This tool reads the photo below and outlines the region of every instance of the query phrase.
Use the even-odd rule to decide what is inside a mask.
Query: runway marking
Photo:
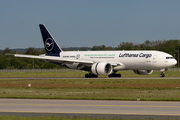
[[[1,114],[1,112],[4,113],[41,113],[39,114],[43,113],[58,114],[103,114],[101,115],[105,114],[108,115],[106,114],[113,115],[147,115],[162,116],[180,116],[180,114],[147,114],[133,113],[99,113],[95,112],[97,113],[87,112],[47,112],[33,111],[34,112],[30,111],[0,111]]]
[[[100,106],[105,107],[112,107],[110,106],[117,107],[154,107],[169,108],[179,108],[180,106],[157,106],[143,105],[92,105],[88,104],[90,105],[86,104],[16,104],[12,103],[6,104],[1,103],[0,105],[24,105],[33,106],[31,105],[36,106],[98,106],[102,107]]]

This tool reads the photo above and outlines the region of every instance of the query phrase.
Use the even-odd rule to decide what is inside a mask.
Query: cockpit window
[[[166,57],[166,59],[175,59],[172,57]]]

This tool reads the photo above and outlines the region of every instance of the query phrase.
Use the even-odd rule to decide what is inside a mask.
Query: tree
[[[9,48],[5,48],[3,52],[3,54],[10,54],[12,52]]]
[[[25,55],[26,54],[35,55],[38,55],[42,53],[40,51],[35,49],[36,48],[29,47],[31,48],[27,48],[26,51]]]
[[[117,48],[117,50],[133,50],[134,48],[134,44],[131,42],[123,42],[119,44]]]
[[[105,45],[102,45],[98,46],[94,46],[90,49],[95,51],[100,50],[112,50],[112,47],[108,46],[110,47],[106,47]]]
[[[80,51],[88,51],[88,48],[86,47],[81,47]]]

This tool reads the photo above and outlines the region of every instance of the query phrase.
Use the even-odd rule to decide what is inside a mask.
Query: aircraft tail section
[[[62,50],[56,42],[55,40],[45,26],[46,25],[40,24],[39,25],[40,29],[44,45],[46,51],[46,55],[53,56],[60,56],[60,52],[62,52]]]

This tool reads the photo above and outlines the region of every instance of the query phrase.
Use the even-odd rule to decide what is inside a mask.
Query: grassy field
[[[86,72],[77,71],[75,72],[1,72],[0,75],[2,78],[5,77],[8,79],[0,79],[0,98],[37,98],[60,99],[85,99],[118,100],[137,100],[138,97],[141,100],[150,100],[173,101],[180,101],[180,79],[151,79],[151,77],[155,77],[159,76],[160,72],[155,70],[152,75],[144,76],[137,75],[130,71],[121,71],[122,78],[118,79],[107,79],[107,76],[98,76],[105,79],[67,79],[69,77],[76,77],[83,78],[85,73]],[[19,78],[26,78],[26,77],[30,78],[35,77],[48,77],[53,78],[48,80],[36,80],[18,79]],[[179,71],[167,71],[166,74],[167,77],[179,77]],[[146,77],[150,79],[124,79],[123,77]],[[61,77],[61,79],[52,79],[55,78]],[[31,87],[28,87],[28,84],[31,84]],[[17,79],[10,78],[17,77]],[[62,79],[64,76],[66,79]]]
[[[137,100],[137,98],[140,98],[140,100],[150,100],[173,101],[180,101],[180,80],[178,79],[138,79],[134,80],[130,79],[108,79],[104,78],[104,79],[62,79],[40,80],[13,80],[9,79],[5,80],[5,79],[0,81],[0,97],[3,98],[37,98],[60,99],[82,99],[113,100]],[[31,87],[28,87],[28,84],[31,84]]]
[[[10,78],[17,77],[21,78],[32,77],[56,77],[54,78],[63,77],[84,77],[87,72],[79,71],[72,71],[70,72],[0,72],[0,77],[2,78],[6,77]],[[117,73],[121,73],[123,79],[123,77],[147,77],[149,78],[150,77],[159,77],[160,73],[160,71],[155,71],[150,75],[138,75],[136,74],[132,71],[121,71]],[[180,77],[180,71],[168,71],[166,72],[165,73],[166,77]],[[106,76],[98,76],[101,77],[108,77]]]
[[[102,118],[104,119],[100,118],[79,118],[75,117],[73,118],[63,117],[64,118],[58,117],[27,117],[13,116],[0,116],[0,120],[134,120],[132,119],[106,119]]]
[[[54,116],[48,117],[27,117],[13,116],[0,116],[0,120],[145,120],[143,119],[134,119],[130,118],[126,119],[122,118],[124,119],[120,118],[119,119],[117,118],[106,119],[104,118],[81,118],[75,117],[71,118],[67,117],[60,118],[62,117],[52,117]],[[144,119],[147,120],[159,120],[157,119],[150,118],[148,119]],[[173,120],[170,118],[166,118],[168,119],[162,119],[165,120]],[[178,119],[173,119],[176,120],[180,120]]]

